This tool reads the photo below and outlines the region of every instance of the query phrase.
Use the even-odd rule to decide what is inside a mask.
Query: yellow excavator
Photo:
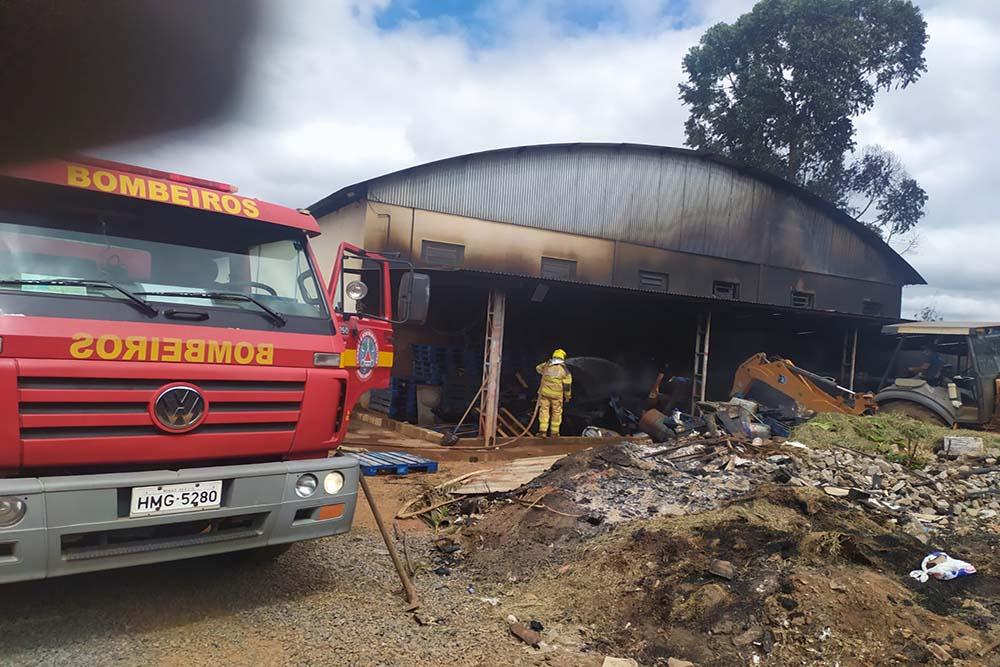
[[[790,360],[778,358],[771,359],[764,353],[757,353],[744,362],[735,373],[731,396],[751,400],[778,412],[788,418],[804,418],[819,413],[829,412],[853,415],[872,414],[877,408],[875,397],[872,393],[857,393],[837,384],[834,379],[821,376],[797,366]]]

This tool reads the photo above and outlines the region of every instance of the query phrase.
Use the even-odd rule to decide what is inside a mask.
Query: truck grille
[[[61,554],[66,561],[86,560],[207,544],[233,540],[259,538],[263,533],[263,526],[268,516],[267,512],[167,524],[73,534],[66,534],[61,537]]]
[[[96,463],[95,458],[120,461],[186,460],[227,456],[256,456],[285,452],[291,447],[305,391],[305,372],[298,369],[255,369],[259,377],[244,380],[216,379],[225,371],[209,370],[179,377],[174,369],[122,369],[118,363],[101,370],[93,363],[92,374],[104,377],[74,378],[58,371],[62,370],[24,360],[17,382],[21,440],[24,444],[24,465],[60,465],[84,458]],[[161,388],[178,381],[198,386],[209,405],[204,422],[188,433],[171,434],[160,429],[149,414],[149,404]]]
[[[305,382],[296,380],[204,380],[170,377],[133,379],[125,378],[84,378],[21,376],[18,380],[21,436],[24,441],[50,439],[165,435],[153,422],[148,410],[149,402],[163,385],[178,381],[189,382],[201,389],[210,406],[204,423],[195,430],[199,434],[220,433],[294,431],[299,415]]]

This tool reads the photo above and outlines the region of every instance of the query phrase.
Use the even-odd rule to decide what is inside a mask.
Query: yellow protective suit
[[[544,436],[546,432],[553,436],[558,436],[562,419],[563,407],[563,402],[571,398],[572,376],[562,360],[554,359],[536,366],[536,370],[541,376],[538,400],[539,404],[539,434]]]

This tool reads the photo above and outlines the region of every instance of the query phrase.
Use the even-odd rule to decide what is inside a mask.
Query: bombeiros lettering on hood
[[[66,183],[71,186],[183,206],[257,219],[261,214],[257,204],[253,199],[236,196],[230,193],[221,194],[212,190],[191,186],[181,183],[169,183],[155,178],[123,173],[110,170],[94,169],[82,165],[67,164]]]
[[[89,359],[115,361],[133,361],[255,365],[274,365],[274,345],[270,343],[252,343],[245,341],[223,341],[208,339],[183,339],[166,337],[122,336],[111,334],[95,335],[87,333],[78,333],[73,335],[69,348],[69,355],[76,359]]]

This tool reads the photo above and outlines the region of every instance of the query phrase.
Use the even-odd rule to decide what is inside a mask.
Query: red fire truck
[[[242,550],[272,556],[296,541],[346,532],[353,521],[359,469],[352,457],[327,457],[343,439],[352,408],[363,391],[387,385],[392,359],[392,261],[342,243],[327,286],[308,242],[320,232],[316,220],[307,213],[245,197],[226,184],[88,158],[6,167],[0,176],[0,583]],[[426,309],[427,283],[409,267],[397,291],[402,308],[413,314]]]

